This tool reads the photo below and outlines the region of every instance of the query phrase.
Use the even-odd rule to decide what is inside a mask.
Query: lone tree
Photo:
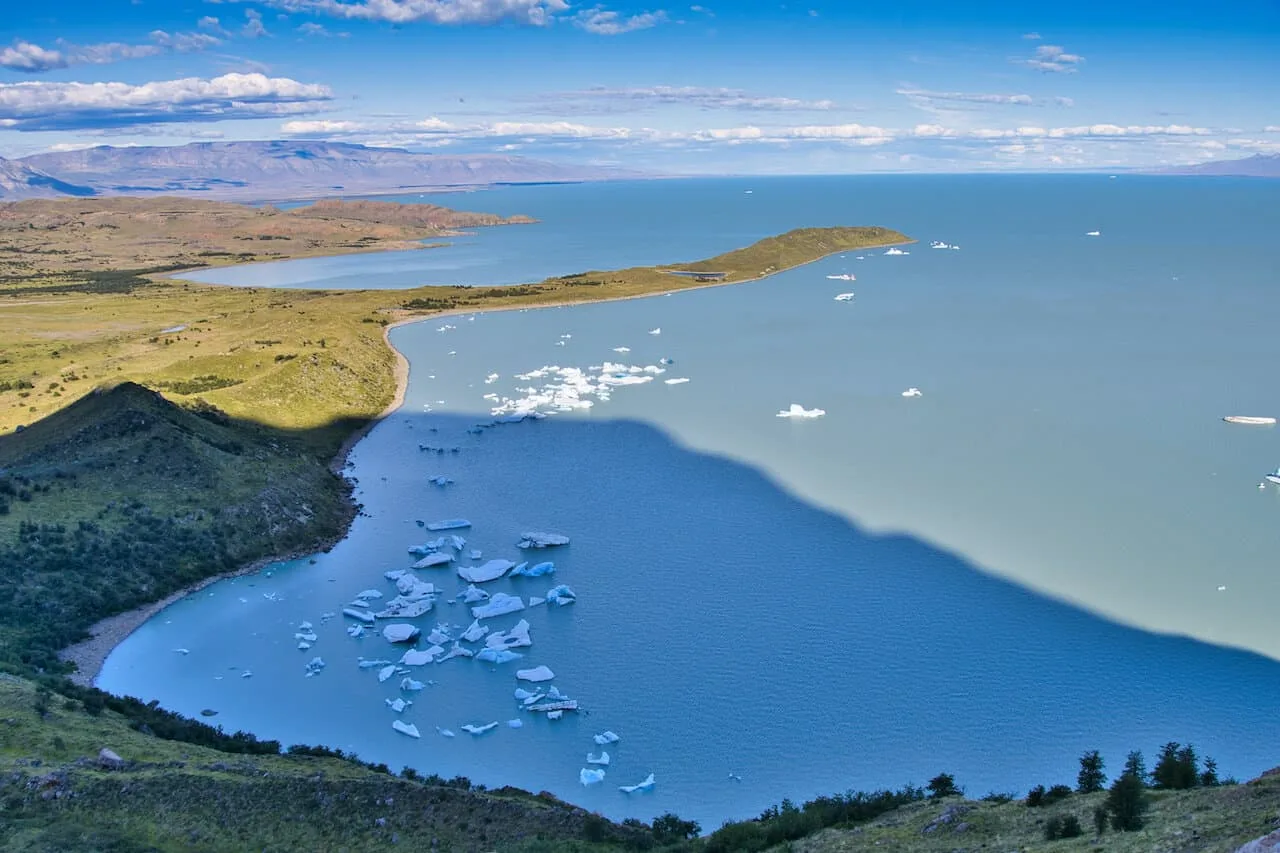
[[[1105,804],[1105,809],[1110,816],[1112,828],[1118,831],[1135,831],[1143,828],[1143,816],[1149,805],[1143,779],[1136,774],[1125,771],[1111,786]]]
[[[1103,790],[1106,782],[1106,775],[1104,771],[1105,763],[1098,750],[1094,750],[1083,754],[1079,760],[1080,766],[1077,781],[1077,791],[1082,794],[1096,793]]]
[[[1145,760],[1141,751],[1132,751],[1127,756],[1122,775],[1131,775],[1138,779],[1144,786],[1147,782],[1148,774],[1145,765]]]
[[[1214,787],[1219,785],[1220,781],[1217,772],[1217,763],[1212,757],[1206,757],[1204,763],[1204,769],[1200,775],[1200,784],[1205,787]]]
[[[962,790],[956,786],[954,776],[950,774],[943,773],[931,779],[927,785],[930,799],[939,799],[951,796],[959,796],[963,794]]]

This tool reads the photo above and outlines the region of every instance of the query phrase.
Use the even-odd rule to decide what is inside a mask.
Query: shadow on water
[[[1165,740],[1191,741],[1229,773],[1247,778],[1279,762],[1280,663],[1257,655],[1129,628],[1029,591],[909,535],[877,535],[784,491],[760,472],[730,459],[689,451],[646,423],[563,417],[468,431],[488,416],[399,413],[380,424],[353,453],[351,469],[365,513],[333,551],[259,576],[231,580],[165,610],[116,649],[99,684],[186,712],[220,707],[223,725],[282,740],[356,748],[365,759],[492,784],[547,790],[613,817],[649,817],[671,809],[712,829],[725,819],[750,816],[785,797],[800,800],[828,792],[923,782],[940,771],[953,772],[972,795],[1074,780],[1076,756],[1100,748],[1114,771],[1130,748],[1153,754]],[[379,636],[350,640],[339,618],[320,624],[315,651],[296,651],[290,626],[340,608],[358,589],[387,586],[382,571],[408,566],[405,548],[428,537],[415,522],[447,517],[470,518],[469,545],[489,557],[516,557],[515,542],[522,530],[553,529],[573,536],[569,548],[545,554],[558,568],[554,578],[500,580],[488,588],[531,596],[565,582],[579,595],[575,607],[528,609],[535,644],[521,663],[497,667],[457,660],[414,673],[437,681],[405,716],[425,732],[420,744],[394,734],[383,700],[399,693],[355,666],[356,657],[399,657]],[[582,702],[591,715],[552,723],[539,719],[480,738],[435,739],[434,728],[514,717],[515,667],[551,665],[559,687]],[[583,789],[576,777],[594,732],[609,728],[622,734],[606,784]],[[442,603],[418,625],[467,624],[469,613]],[[615,786],[639,781],[652,771],[659,785],[652,795],[625,797]],[[465,587],[451,571],[420,572],[450,594]],[[322,677],[303,680],[303,663],[319,651],[329,664]],[[212,680],[230,666],[252,667],[257,678]],[[458,481],[443,490],[425,482],[439,472]],[[419,450],[419,445],[460,448],[458,453]],[[520,617],[491,620],[497,631]],[[182,644],[190,656],[164,654]]]

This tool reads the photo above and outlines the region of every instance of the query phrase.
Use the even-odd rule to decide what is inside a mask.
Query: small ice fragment
[[[431,632],[428,637],[428,642],[439,645],[452,642],[453,637],[438,624]]]
[[[348,635],[353,638],[360,638],[364,636],[365,630],[363,625],[352,625],[347,628]]]
[[[514,729],[523,728],[523,721],[517,718],[515,719],[511,719],[507,721],[508,727]]]
[[[415,724],[407,724],[402,721],[397,719],[392,722],[393,729],[399,732],[415,739],[420,738],[420,733]]]
[[[919,388],[911,387],[904,391],[903,391],[901,396],[908,398],[921,397],[922,393]]]
[[[539,702],[546,697],[546,693],[537,693],[529,696],[523,702],[523,706],[531,706]]]
[[[563,715],[563,710],[556,710],[548,711],[547,716],[548,720],[557,720],[561,719]]]
[[[366,624],[374,624],[376,620],[372,613],[365,611],[349,607],[342,610],[343,615],[357,620]]]
[[[482,619],[495,617],[525,609],[525,604],[521,598],[503,593],[496,593],[487,604],[472,607],[471,612],[474,618]]]
[[[522,564],[511,572],[511,576],[538,577],[555,573],[555,567],[553,562],[548,561],[536,564],[531,567],[526,567],[528,563]]]
[[[413,649],[404,653],[400,661],[401,664],[407,666],[421,666],[431,663],[434,659],[435,654],[430,650],[421,650]],[[437,646],[432,646],[433,649],[440,648]]]
[[[383,630],[383,636],[388,642],[395,643],[412,642],[420,633],[419,629],[413,625],[401,623],[397,623],[386,626]]]
[[[189,649],[183,648],[177,648],[172,650],[175,652],[182,655],[189,655]]]
[[[608,752],[603,750],[602,750],[599,756],[595,756],[590,753],[588,753],[586,760],[588,764],[605,766],[609,765],[611,760]]]
[[[1097,237],[1101,236],[1101,232],[1097,230],[1093,230],[1095,231],[1086,232],[1086,236]]]
[[[484,734],[492,730],[498,726],[498,722],[496,721],[480,726],[469,724],[461,726],[463,730],[475,736]]]
[[[1224,585],[1220,585],[1217,587],[1217,591],[1222,592],[1226,591],[1227,587]]]
[[[475,560],[480,560],[482,557],[482,551],[478,549],[473,549],[470,553],[470,559]]]
[[[384,700],[387,706],[396,713],[401,713],[412,703],[407,701],[402,698],[397,698],[393,700],[389,699]]]
[[[404,677],[400,683],[400,690],[408,692],[414,692],[424,690],[424,683],[408,677]]]
[[[516,547],[523,549],[537,549],[567,545],[569,544],[570,538],[561,534],[542,532],[524,532]]]
[[[511,662],[522,658],[522,654],[503,649],[489,648],[484,648],[474,656],[476,660],[499,664]]]
[[[305,641],[299,641],[297,648],[300,650],[308,650],[312,647],[311,644]]]
[[[391,661],[383,659],[369,660],[358,658],[358,667],[361,669],[379,668],[391,663]]]
[[[613,348],[614,352],[622,353],[626,353],[630,352],[630,347],[621,346]]]
[[[442,663],[456,657],[465,657],[470,658],[475,655],[472,651],[455,642],[454,646],[437,662]]]
[[[321,657],[316,657],[306,664],[305,670],[308,676],[311,676],[317,674],[325,668],[326,664]]]
[[[471,526],[470,522],[464,519],[448,519],[439,521],[428,523],[425,528],[430,531],[441,531],[454,529],[467,528]]]
[[[665,384],[670,385],[676,385],[688,383],[690,380],[686,377],[679,377],[675,378],[664,380]]]
[[[437,732],[444,737],[451,738],[455,737],[455,733],[448,729],[443,729],[439,727],[436,727]]]
[[[500,559],[495,559],[478,566],[461,566],[456,570],[459,576],[470,583],[482,583],[496,580],[506,574],[516,564],[512,561]]]
[[[584,768],[580,772],[580,780],[582,785],[587,786],[599,783],[603,781],[605,777],[604,770]]]
[[[595,743],[602,746],[618,742],[621,738],[616,734],[608,729],[604,732],[593,736]]]
[[[465,604],[472,604],[488,600],[490,598],[489,594],[473,585],[470,585],[460,596]]]
[[[649,335],[660,335],[662,330],[659,326],[649,331]]]
[[[853,292],[848,292],[844,293],[840,293],[834,297],[834,301],[850,302],[854,299],[855,295]]]
[[[656,784],[654,774],[651,773],[641,782],[635,785],[624,786],[620,786],[619,790],[625,793],[630,794],[639,791],[652,791]]]
[[[534,607],[544,605],[547,603],[545,599],[531,596],[528,600],[528,607]]]
[[[517,670],[516,677],[521,680],[533,682],[541,682],[550,680],[555,677],[553,671],[544,665],[529,669]]]
[[[485,377],[485,384],[491,384],[501,377],[496,373],[492,373]]]
[[[477,618],[461,636],[461,639],[470,642],[476,642],[485,636],[490,630],[488,626],[481,625]]]
[[[367,589],[354,596],[358,599],[374,599],[383,597],[383,593],[376,589]]]
[[[252,677],[253,673],[248,670],[246,670],[241,673],[241,678],[248,678]]]
[[[778,412],[776,416],[780,418],[803,419],[810,419],[822,417],[826,414],[825,410],[819,408],[807,409],[796,403],[792,403],[789,408]]]
[[[893,247],[895,248],[890,248],[883,253],[884,255],[895,256],[899,256],[908,255],[909,252]]]
[[[566,585],[558,585],[548,592],[545,599],[548,604],[553,603],[562,606],[576,602],[576,595],[571,588]]]
[[[386,682],[396,671],[396,665],[388,665],[381,669],[378,674],[378,682]]]
[[[520,701],[523,701],[535,695],[535,694],[523,688],[517,688],[514,692],[515,698]]]
[[[310,631],[313,627],[312,623],[308,621],[303,621],[305,622],[300,623],[298,627],[300,631]]]
[[[435,567],[445,565],[454,560],[453,555],[445,552],[437,552],[426,556],[413,564],[413,569],[419,569]]]

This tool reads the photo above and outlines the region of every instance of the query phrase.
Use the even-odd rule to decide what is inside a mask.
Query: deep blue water
[[[764,179],[517,188],[447,198],[455,206],[537,216],[542,225],[483,232],[461,282],[498,283],[626,264],[698,259],[803,224],[883,224],[921,239],[904,257],[852,253],[761,282],[614,304],[448,318],[397,329],[392,339],[414,365],[405,408],[373,431],[352,456],[367,516],[332,553],[219,585],[153,618],[110,657],[99,684],[191,713],[216,707],[222,725],[292,742],[325,742],[389,764],[554,792],[616,817],[676,811],[712,827],[788,797],[922,781],[945,769],[975,794],[1072,780],[1077,754],[1098,747],[1116,768],[1127,750],[1188,739],[1242,778],[1277,764],[1280,652],[1270,603],[1280,591],[1280,493],[1255,485],[1280,459],[1276,432],[1223,425],[1223,414],[1276,414],[1273,323],[1278,291],[1270,239],[1280,187],[1266,182],[1007,176]],[[556,560],[557,580],[502,580],[494,588],[529,595],[564,581],[580,596],[574,607],[527,610],[535,644],[524,661],[496,668],[458,659],[414,673],[436,681],[403,716],[424,731],[417,743],[394,733],[383,700],[399,691],[355,667],[356,657],[392,657],[381,638],[348,639],[340,619],[320,621],[369,585],[392,592],[380,573],[409,564],[405,547],[426,538],[414,519],[469,517],[468,547],[512,559],[521,530],[548,528],[574,537]],[[494,401],[550,380],[514,376],[545,365],[657,364],[674,360],[653,383],[619,389],[587,411],[469,434]],[[591,716],[448,740],[434,729],[513,718],[514,668],[545,663]],[[348,276],[400,286],[379,255],[276,264],[278,282],[313,273],[332,285]],[[594,733],[608,727],[623,735],[604,785],[585,789],[576,780]],[[315,649],[298,652],[292,635],[301,620],[318,624]],[[793,402],[828,412],[803,423],[773,417]],[[626,797],[615,788],[657,774],[655,793]],[[416,621],[467,624],[460,604]],[[445,569],[419,573],[450,591],[464,587]],[[303,664],[318,652],[329,664],[322,676],[304,679]],[[442,457],[417,450],[419,443],[460,446]],[[424,481],[438,472],[458,480],[444,491]],[[960,251],[928,249],[933,238],[962,246]]]

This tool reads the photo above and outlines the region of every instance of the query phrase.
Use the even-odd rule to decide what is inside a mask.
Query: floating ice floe
[[[530,694],[524,699],[522,703],[525,707],[529,707],[540,702],[547,697],[545,693]]]
[[[415,569],[421,569],[446,565],[454,560],[454,556],[446,552],[437,552],[426,556],[414,563],[412,567]]]
[[[407,724],[402,721],[397,719],[392,722],[393,729],[403,734],[416,739],[420,738],[420,733],[415,724]]]
[[[595,743],[602,746],[619,742],[621,738],[616,734],[608,729],[604,732],[593,736]]]
[[[358,668],[363,669],[379,668],[388,665],[392,661],[383,659],[369,660],[358,658]]]
[[[608,752],[603,750],[598,756],[588,753],[586,760],[588,764],[605,766],[609,765],[611,760]]]
[[[613,351],[619,353],[627,353],[631,351],[629,347],[623,346],[613,348]]]
[[[507,726],[512,729],[518,729],[523,727],[523,721],[517,718],[507,720]]]
[[[388,699],[384,700],[387,706],[395,713],[402,713],[412,702],[407,701],[402,698],[397,698],[395,699]]]
[[[1096,230],[1094,231],[1086,232],[1086,236],[1095,237],[1101,237],[1101,232]]]
[[[189,649],[183,648],[176,648],[171,651],[183,655],[187,655],[190,653]]]
[[[384,572],[384,578],[393,582],[407,575],[409,571],[402,569],[397,569],[395,570],[391,570]]]
[[[475,654],[475,660],[499,664],[507,663],[523,658],[522,654],[504,649],[488,647]]]
[[[545,601],[549,604],[553,603],[559,606],[563,606],[576,602],[576,595],[571,588],[566,585],[559,585],[551,589],[545,597]]]
[[[501,559],[495,559],[478,566],[461,566],[456,570],[459,576],[470,583],[483,583],[497,580],[503,576],[516,565],[513,561]]]
[[[422,666],[433,662],[436,656],[445,650],[437,645],[425,650],[413,649],[405,652],[399,662],[405,666]]]
[[[447,625],[437,625],[431,632],[428,637],[428,642],[437,645],[453,642],[453,638],[449,632]]]
[[[662,330],[659,326],[649,331],[649,335],[660,335]]]
[[[639,791],[652,791],[656,783],[654,775],[651,773],[641,782],[635,785],[619,786],[619,790],[625,793],[630,794]]]
[[[549,681],[555,677],[551,669],[543,665],[534,668],[521,670],[516,671],[516,677],[521,680],[532,682],[538,682]]]
[[[410,600],[402,595],[387,602],[386,607],[375,614],[377,618],[387,619],[392,618],[417,618],[429,612],[433,606],[433,601],[429,598],[423,598]]]
[[[523,563],[511,571],[510,576],[539,577],[555,573],[555,567],[553,562],[547,561],[529,567],[527,563]]]
[[[316,657],[307,663],[305,668],[308,676],[317,674],[326,667],[326,662],[320,657]]]
[[[834,297],[834,301],[849,302],[853,301],[855,294],[852,292],[848,292],[844,293],[840,293]]]
[[[432,475],[427,478],[427,481],[437,486],[442,487],[450,485],[454,483],[454,480],[444,475]]]
[[[451,738],[455,737],[455,733],[451,730],[438,727],[436,727],[436,731],[442,736],[447,738]]]
[[[908,398],[921,397],[922,393],[917,387],[911,387],[902,392],[901,396]]]
[[[410,624],[397,623],[386,626],[383,630],[383,636],[388,642],[395,643],[400,643],[411,642],[419,636],[421,630]]]
[[[347,634],[353,638],[358,639],[364,636],[365,630],[364,625],[352,625],[347,628]]]
[[[312,644],[306,641],[300,641],[296,647],[300,650],[309,650],[312,646]]]
[[[471,604],[486,601],[490,598],[489,593],[473,585],[469,585],[467,589],[458,595],[464,603]]]
[[[516,546],[521,549],[538,549],[568,545],[570,541],[569,537],[560,534],[543,532],[524,532]]]
[[[688,383],[691,380],[688,378],[680,377],[678,378],[673,378],[664,380],[665,384],[670,385],[676,385]]]
[[[597,769],[587,768],[583,768],[580,772],[580,780],[582,785],[587,786],[603,782],[605,775],[605,771]]]
[[[482,551],[478,549],[473,549],[469,555],[470,559],[475,560],[480,560],[482,557]]]
[[[467,519],[448,519],[427,523],[426,529],[432,531],[440,531],[465,528],[469,528],[471,524]]]
[[[882,254],[892,256],[897,256],[908,255],[910,252],[899,249],[895,247],[892,247],[888,249]]]
[[[343,615],[357,620],[363,623],[373,625],[376,620],[373,614],[367,611],[349,607],[342,610]]]
[[[942,241],[931,241],[930,247],[933,249],[942,249],[959,250],[959,245],[952,245]]]
[[[472,651],[455,642],[452,648],[437,661],[441,663],[457,657],[463,657],[470,658],[475,655]]]
[[[498,726],[498,721],[479,726],[468,724],[461,726],[463,730],[475,736],[482,735],[494,729]]]
[[[504,615],[524,609],[525,605],[521,598],[503,593],[496,593],[488,603],[472,607],[471,612],[475,619],[491,618]]]
[[[354,597],[358,599],[379,599],[383,597],[383,593],[379,590],[370,588],[362,591]]]
[[[534,693],[519,686],[514,692],[514,697],[519,701],[525,701],[536,695]]]
[[[402,691],[411,692],[416,692],[424,689],[424,683],[411,678],[412,677],[405,677],[400,682],[399,687]]]
[[[396,672],[397,667],[394,665],[387,665],[380,670],[377,677],[379,682],[381,683],[386,681],[393,676]]]
[[[252,671],[246,670],[241,673],[241,678],[249,678],[253,676]]]
[[[792,403],[789,408],[778,412],[775,417],[797,419],[810,419],[822,417],[826,414],[825,410],[818,408],[810,409],[806,409],[799,404]]]
[[[857,279],[853,274],[847,273],[830,275],[825,277],[830,280],[854,281]]]
[[[501,376],[497,373],[492,373],[487,375],[485,379],[485,384],[491,384],[498,380]]]
[[[477,618],[461,635],[461,639],[470,642],[476,642],[485,636],[490,630],[488,626],[481,625]]]
[[[486,639],[486,647],[494,649],[511,649],[532,646],[530,635],[530,625],[526,620],[522,619],[508,631],[491,633]]]

